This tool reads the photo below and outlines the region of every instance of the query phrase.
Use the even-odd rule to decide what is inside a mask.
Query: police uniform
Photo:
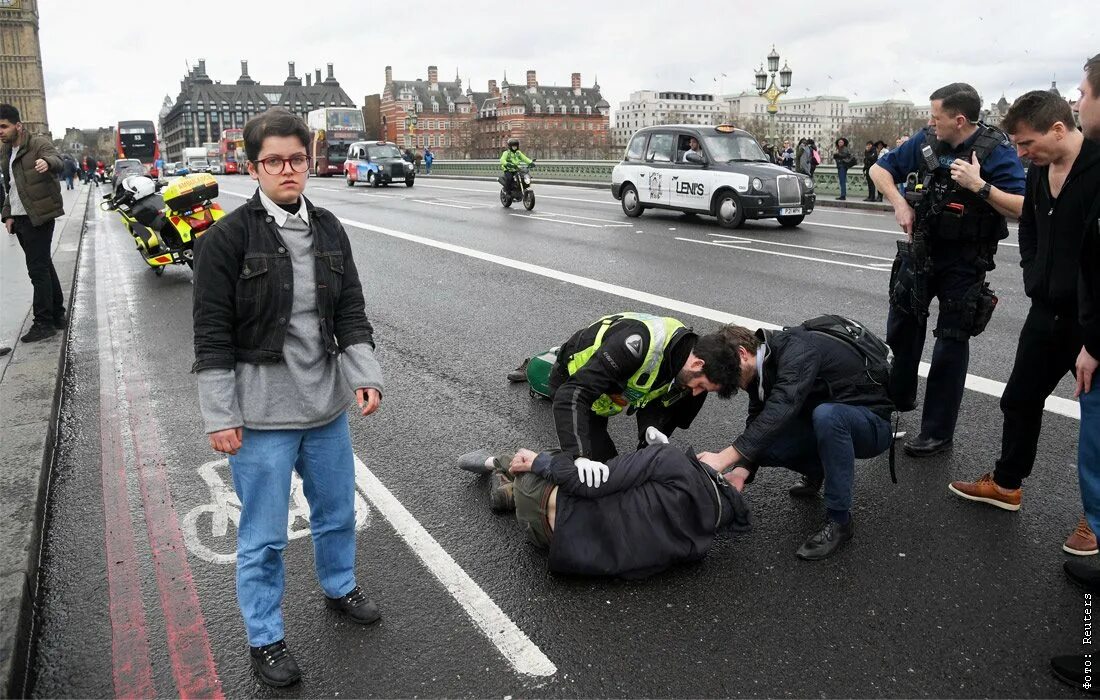
[[[635,313],[622,313],[605,317],[576,333],[562,345],[548,378],[557,433],[562,452],[603,462],[618,453],[607,430],[608,418],[619,413],[637,414],[638,447],[644,447],[646,428],[653,426],[668,435],[676,428],[688,428],[707,398],[705,392],[696,396],[673,382],[697,343],[698,335],[675,319]]]
[[[926,390],[920,434],[935,440],[952,439],[963,393],[969,358],[969,338],[983,331],[997,301],[984,278],[993,269],[998,242],[1008,236],[1006,219],[982,197],[960,187],[951,178],[950,165],[957,159],[970,161],[972,152],[977,155],[982,180],[1004,192],[1023,195],[1025,188],[1025,172],[1007,136],[997,129],[979,124],[974,134],[956,148],[936,139],[929,126],[877,161],[900,184],[914,171],[924,184],[916,210],[914,242],[923,238],[927,257],[914,256],[909,244],[901,241],[891,276],[887,341],[894,353],[894,367],[891,377],[891,395],[900,410],[911,410],[916,403],[917,371],[925,342],[928,308],[932,296],[938,299],[939,312],[934,334],[936,338]],[[926,144],[931,148],[932,164],[927,161],[922,150]]]

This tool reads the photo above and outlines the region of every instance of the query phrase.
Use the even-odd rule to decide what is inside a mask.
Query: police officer
[[[1006,217],[1018,218],[1022,209],[1026,174],[1006,134],[978,121],[981,100],[976,90],[966,83],[952,83],[930,94],[931,114],[927,127],[878,160],[869,172],[876,187],[893,205],[897,223],[910,239],[901,241],[891,277],[887,340],[895,354],[890,393],[899,410],[913,410],[916,399],[918,367],[925,341],[929,301],[935,296],[940,302],[920,433],[905,444],[905,451],[913,457],[929,457],[951,447],[969,361],[969,338],[983,331],[997,301],[984,277],[993,269],[998,242],[1008,236]],[[922,184],[916,192],[904,196],[894,187],[914,171]]]
[[[638,448],[646,446],[646,430],[652,426],[668,436],[677,428],[688,428],[711,391],[726,399],[736,391],[739,378],[739,359],[735,346],[718,333],[700,337],[676,319],[641,313],[621,313],[607,316],[573,334],[560,348],[549,375],[549,389],[553,404],[553,413],[561,450],[576,458],[578,471],[589,486],[598,486],[607,476],[607,467],[601,464],[618,453],[607,429],[609,417],[620,413],[637,414]],[[526,363],[507,377],[512,381],[524,381]]]

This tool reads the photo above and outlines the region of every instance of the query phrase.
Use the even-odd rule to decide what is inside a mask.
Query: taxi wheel
[[[415,180],[414,178],[410,178],[405,180],[406,187],[413,187],[414,185]]]
[[[644,210],[644,208],[640,201],[636,188],[632,185],[625,185],[621,193],[621,202],[623,211],[626,216],[633,218],[640,216]]]
[[[799,215],[795,216],[782,216],[776,218],[782,228],[792,228],[796,227],[802,223],[805,217],[804,215]]]
[[[744,213],[738,196],[733,191],[726,191],[719,194],[715,206],[715,214],[720,225],[725,228],[734,229],[740,227],[744,220]]]
[[[348,187],[354,187],[355,185],[355,181],[351,179],[350,175],[346,175],[346,183]]]
[[[370,172],[367,177],[368,183],[371,186],[375,188],[379,187],[380,185],[379,179],[374,172]]]

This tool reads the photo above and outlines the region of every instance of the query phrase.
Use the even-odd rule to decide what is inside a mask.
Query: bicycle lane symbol
[[[212,563],[226,564],[236,562],[236,533],[239,525],[241,504],[233,488],[227,458],[206,462],[198,468],[198,474],[209,489],[211,500],[192,509],[182,518],[181,527],[187,547],[194,556]],[[292,474],[288,523],[288,540],[295,540],[309,535],[309,506],[305,496],[301,479],[296,472]],[[357,487],[355,495],[355,530],[360,530],[370,525],[370,512],[358,484],[363,483],[359,473],[361,464],[357,462]]]

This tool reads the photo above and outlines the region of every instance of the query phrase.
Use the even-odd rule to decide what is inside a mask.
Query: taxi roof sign
[[[732,133],[736,131],[736,127],[730,124],[723,124],[715,126],[715,130],[720,133]]]

